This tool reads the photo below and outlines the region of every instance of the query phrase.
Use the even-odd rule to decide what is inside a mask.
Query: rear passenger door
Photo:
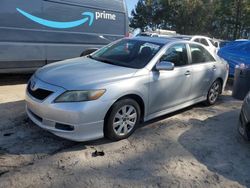
[[[189,44],[189,48],[191,56],[192,74],[192,84],[191,88],[190,97],[192,99],[196,99],[206,95],[208,90],[212,84],[214,75],[216,70],[216,62],[214,58],[203,46],[195,44]]]

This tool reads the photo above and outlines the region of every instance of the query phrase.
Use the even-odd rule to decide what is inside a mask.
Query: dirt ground
[[[71,142],[57,137],[39,128],[29,121],[25,113],[24,91],[29,76],[21,76],[1,75],[0,82],[0,188],[14,187],[18,188],[23,187],[106,187],[250,187],[250,143],[245,142],[239,135],[236,128],[242,102],[231,98],[231,90],[226,90],[223,95],[215,106],[209,107],[199,104],[143,124],[130,138],[119,142],[111,142],[105,139],[82,143]],[[94,156],[94,151],[103,151],[105,156]]]

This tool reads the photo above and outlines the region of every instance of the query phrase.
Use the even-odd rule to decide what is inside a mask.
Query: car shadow
[[[73,146],[77,144],[76,142],[69,141],[58,137],[40,128],[30,121],[27,116],[25,112],[25,101],[22,100],[20,101],[5,103],[0,104],[0,120],[1,118],[0,127],[0,155],[12,154],[13,155],[24,155],[28,154],[35,155],[46,155],[55,153],[59,151]]]
[[[0,154],[18,154],[16,155],[25,154],[50,154],[55,153],[61,150],[69,148],[76,149],[79,145],[82,150],[86,148],[81,146],[85,145],[89,145],[96,146],[110,143],[113,142],[105,138],[92,141],[81,142],[77,142],[71,141],[58,137],[34,124],[27,116],[25,112],[25,100],[20,101],[5,103],[0,104],[0,120],[1,118],[0,127]],[[178,111],[165,115],[159,117],[143,123],[139,125],[139,129],[147,126],[167,119],[179,114],[181,114],[194,108],[207,108],[203,103],[199,103],[194,105]],[[217,105],[225,101],[227,96],[224,96],[222,101],[220,98]]]
[[[205,103],[201,102],[196,104],[195,104],[191,106],[185,108],[168,114],[160,116],[146,122],[143,122],[143,123],[139,125],[139,127],[143,127],[149,125],[153,123],[159,122],[166,119],[171,117],[185,112],[193,109],[194,108],[205,108],[208,106]],[[216,105],[218,105],[222,103],[223,103],[224,99],[223,100],[219,98]],[[230,99],[230,95],[228,98]]]
[[[203,121],[196,119],[190,119],[189,123],[193,125],[192,128],[187,131],[179,137],[179,143],[194,156],[197,160],[208,168],[208,170],[221,175],[226,178],[237,182],[250,188],[250,180],[249,176],[250,168],[250,143],[246,142],[239,134],[237,128],[238,118],[239,114],[239,110],[233,110],[207,119]],[[217,121],[219,120],[225,120],[223,121]]]
[[[120,184],[126,187],[132,187],[142,185],[165,187],[186,187],[187,185],[197,187],[221,186],[223,183],[222,178],[226,178],[231,185],[235,185],[235,181],[243,185],[250,186],[249,176],[250,160],[246,161],[250,155],[250,144],[243,141],[238,135],[235,125],[237,122],[239,110],[233,110],[228,112],[213,116],[202,121],[197,119],[191,119],[187,122],[177,118],[169,118],[166,116],[153,120],[148,127],[146,125],[140,129],[133,135],[124,141],[116,142],[120,149],[113,149],[107,152],[107,157],[102,160],[95,160],[96,166],[92,164],[90,169],[88,166],[82,166],[73,170],[74,178],[84,177],[86,180],[91,179],[92,182],[99,182],[101,176],[101,182],[107,187],[114,185],[119,186]],[[54,186],[61,187],[70,185],[66,183],[72,181],[72,177],[65,177],[65,180],[56,179],[53,183]],[[75,187],[82,184],[75,182]],[[107,148],[114,147],[110,143]],[[173,135],[178,133],[181,132],[180,136]],[[162,123],[157,122],[164,119]],[[108,163],[108,158],[112,158]],[[185,175],[180,172],[184,171]]]
[[[146,181],[145,185],[150,184],[163,186],[172,185],[178,185],[188,180],[182,179],[178,176],[168,172],[174,171],[182,163],[183,159],[189,159],[192,155],[200,163],[206,166],[209,171],[200,173],[199,180],[203,182],[209,181],[213,182],[213,177],[209,172],[213,172],[231,180],[236,181],[243,185],[250,187],[249,175],[250,163],[249,159],[250,155],[250,144],[243,141],[236,130],[236,126],[238,118],[239,109],[234,110],[213,116],[202,121],[198,119],[191,119],[183,123],[181,119],[170,118],[175,115],[184,113],[195,108],[207,108],[201,103],[155,119],[143,124],[131,137],[125,140],[115,143],[105,139],[81,143],[74,142],[62,139],[36,126],[29,121],[24,111],[24,101],[19,101],[4,104],[0,104],[0,109],[10,109],[15,108],[16,111],[8,114],[8,110],[1,116],[1,120],[12,119],[14,115],[16,119],[8,128],[1,129],[4,123],[0,123],[0,160],[7,155],[23,155],[27,154],[35,155],[35,158],[41,158],[61,152],[76,151],[84,151],[88,145],[100,148],[104,145],[105,153],[105,157],[113,157],[115,162],[105,163],[105,161],[96,168],[79,168],[73,169],[74,174],[80,174],[86,178],[100,177],[102,177],[108,181],[117,179],[122,182],[131,182]],[[171,131],[175,130],[178,125],[178,131],[184,130],[180,135],[177,140],[171,138]],[[223,96],[215,106],[219,106],[222,102],[226,103],[231,97]],[[58,178],[53,185],[65,185],[67,178],[62,183]],[[8,164],[0,162],[0,168],[5,168]],[[172,159],[180,158],[176,164],[172,164]],[[156,176],[159,172],[163,173],[163,176]],[[126,152],[131,153],[126,156]],[[206,180],[208,176],[211,180]],[[165,120],[161,123],[157,123],[163,120]],[[137,146],[139,143],[142,147]],[[190,128],[187,128],[187,123]],[[120,153],[117,156],[116,152]]]
[[[26,84],[32,75],[33,74],[0,74],[1,79],[0,80],[0,86],[11,85]]]

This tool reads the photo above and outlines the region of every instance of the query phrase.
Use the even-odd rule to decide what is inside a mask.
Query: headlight
[[[80,91],[67,91],[55,99],[55,103],[66,102],[78,102],[89,101],[96,100],[102,96],[105,92],[107,90],[101,89],[103,90],[98,90]]]

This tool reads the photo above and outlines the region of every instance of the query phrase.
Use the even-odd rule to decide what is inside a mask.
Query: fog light
[[[63,124],[59,123],[56,123],[55,128],[60,130],[69,131],[73,131],[74,129],[74,127],[70,125]]]

